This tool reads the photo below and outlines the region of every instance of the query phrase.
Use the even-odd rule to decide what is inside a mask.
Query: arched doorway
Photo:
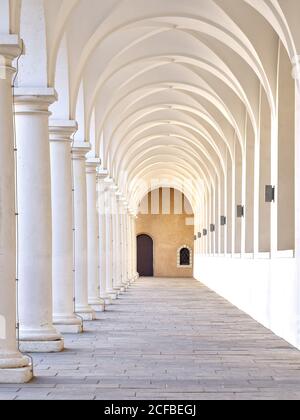
[[[153,242],[152,238],[148,235],[142,234],[137,237],[137,271],[141,277],[154,277],[153,258]]]

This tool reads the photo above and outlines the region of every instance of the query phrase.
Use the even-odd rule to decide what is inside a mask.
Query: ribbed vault
[[[171,0],[113,0],[105,2],[78,0],[56,0],[40,2],[36,0],[29,0],[21,4],[21,13],[18,12],[17,1],[13,2],[15,23],[21,18],[21,34],[26,42],[27,54],[21,59],[19,85],[26,85],[27,69],[36,59],[36,51],[30,43],[44,45],[46,55],[40,54],[38,71],[40,80],[47,79],[49,85],[54,86],[58,92],[58,101],[53,107],[53,119],[72,118],[80,124],[76,139],[89,141],[93,147],[92,155],[101,157],[103,168],[108,170],[132,208],[136,209],[155,171],[155,177],[177,186],[187,179],[191,180],[189,188],[194,208],[200,209],[202,199],[209,199],[212,189],[220,189],[229,167],[233,165],[237,155],[241,158],[243,182],[245,183],[247,156],[247,142],[255,145],[259,140],[261,113],[260,105],[263,97],[267,101],[270,118],[277,118],[278,49],[281,45],[291,60],[297,51],[300,30],[294,21],[292,11],[297,2],[282,0],[205,0],[200,2],[196,0],[177,1]],[[27,26],[28,16],[36,19],[36,25]],[[41,39],[36,41],[37,25],[40,31]]]

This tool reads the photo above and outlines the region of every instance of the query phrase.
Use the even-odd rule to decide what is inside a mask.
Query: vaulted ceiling
[[[134,209],[149,189],[153,178],[162,184],[181,189],[186,180],[190,180],[185,191],[195,210],[200,204],[197,197],[207,195],[214,184],[220,183],[228,165],[238,150],[243,159],[245,153],[247,137],[257,141],[260,127],[260,104],[263,97],[268,104],[270,117],[277,115],[277,74],[279,49],[291,60],[300,52],[300,27],[297,21],[298,0],[64,0],[25,0],[12,2],[15,19],[10,25],[17,26],[20,18],[21,35],[24,40],[26,55],[20,59],[18,82],[20,86],[54,86],[58,93],[58,101],[52,109],[54,119],[76,119],[80,126],[75,139],[90,141],[93,147],[92,155],[101,157],[103,168],[107,169]]]

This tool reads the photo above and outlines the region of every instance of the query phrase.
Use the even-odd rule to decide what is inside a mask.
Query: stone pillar
[[[122,285],[124,286],[125,290],[127,289],[129,285],[128,279],[128,275],[127,254],[127,246],[126,225],[126,200],[122,199],[120,199],[120,203],[121,223],[121,239],[122,257],[121,261],[122,279]]]
[[[133,274],[135,282],[139,277],[139,275],[137,272],[137,244],[136,225],[136,215],[133,215],[132,218],[132,222],[133,240]]]
[[[52,234],[53,238],[52,251],[53,255],[52,259],[53,281],[53,316],[54,324],[60,333],[78,333],[82,332],[82,321],[74,315],[74,309],[73,247],[73,221],[72,180],[71,137],[77,129],[77,125],[75,121],[56,121],[52,120],[49,127],[50,133],[51,173],[52,199]]]
[[[111,197],[112,191],[111,193],[112,180],[106,178],[105,199],[105,228],[106,226],[105,233],[105,241],[106,251],[105,255],[106,263],[106,293],[111,299],[115,300],[117,297],[117,295],[113,288],[113,239],[112,234],[113,236],[112,225],[112,201]]]
[[[0,150],[0,212],[1,216],[0,225],[0,287],[1,291],[0,296],[0,383],[26,383],[32,379],[32,369],[28,358],[22,356],[17,349],[16,342],[16,228],[15,201],[15,173],[13,119],[12,80],[15,71],[12,67],[12,61],[21,51],[18,37],[14,35],[0,36]]]
[[[126,232],[127,250],[127,277],[129,285],[131,284],[131,279],[132,281],[131,274],[131,244],[130,225],[130,220],[129,209],[127,206],[126,221]]]
[[[17,88],[15,92],[15,101],[18,174],[17,178],[19,210],[19,289],[20,337],[21,341],[20,348],[27,352],[53,352],[62,351],[64,346],[62,337],[53,326],[52,281],[52,223],[51,190],[50,152],[49,135],[49,107],[56,99],[56,91],[51,88]]]
[[[295,143],[295,244],[296,266],[296,274],[297,296],[298,301],[297,304],[298,309],[297,320],[298,344],[300,348],[300,69],[298,69],[296,76],[296,104],[295,108],[296,112],[295,118],[296,116]]]
[[[100,297],[99,268],[99,223],[97,209],[97,168],[100,164],[100,159],[89,159],[86,163],[87,189],[87,212],[88,250],[88,302],[95,312],[103,312],[105,309],[105,303]]]
[[[120,255],[119,262],[119,268],[120,274],[119,272],[120,280],[121,292],[125,292],[127,286],[126,279],[124,276],[123,268],[124,264],[124,248],[123,243],[124,245],[123,228],[123,199],[121,194],[119,193],[117,196],[118,219],[119,233],[119,251]]]
[[[87,247],[88,243],[87,238],[87,191],[85,157],[90,150],[90,145],[86,142],[74,142],[72,151],[73,167],[74,197],[74,215],[75,235],[74,239],[75,279],[75,311],[84,321],[93,320],[95,316],[93,309],[88,305],[88,277],[87,254]]]
[[[121,260],[120,237],[120,221],[118,203],[118,199],[119,195],[117,187],[113,187],[112,192],[112,214],[113,236],[113,277],[114,281],[113,284],[114,290],[118,293],[125,291],[122,285],[121,266]]]
[[[16,132],[18,155],[18,175],[19,225],[19,267],[20,337],[21,341],[20,348],[27,352],[53,352],[62,351],[64,346],[62,337],[53,326],[52,283],[52,229],[51,186],[50,152],[49,137],[49,107],[56,99],[56,91],[51,88],[17,88],[15,92]]]
[[[134,241],[133,222],[133,216],[131,212],[128,217],[129,229],[129,279],[132,284],[135,280],[134,269],[134,246],[133,241]]]
[[[104,300],[106,306],[111,304],[111,297],[107,294],[106,289],[106,226],[105,203],[105,184],[104,180],[108,175],[108,171],[99,170],[97,174],[98,180],[98,204],[99,230],[99,276],[100,294],[100,298]]]

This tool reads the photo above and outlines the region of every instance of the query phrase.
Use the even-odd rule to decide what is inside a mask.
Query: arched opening
[[[177,258],[178,268],[185,269],[194,267],[193,266],[193,252],[192,250],[189,246],[185,245],[178,249],[178,254]]]
[[[190,264],[190,251],[186,248],[182,248],[180,252],[180,266],[189,266]]]
[[[149,234],[155,243],[155,247],[153,251],[153,272],[155,277],[165,278],[176,277],[193,277],[194,234],[194,219],[193,208],[185,194],[175,188],[161,187],[152,190],[144,197],[139,206],[139,214],[136,223],[137,235],[142,235],[146,232]],[[149,263],[146,261],[138,261],[138,273],[144,272],[143,265]],[[138,254],[138,260],[146,259],[145,252],[140,251]]]
[[[137,270],[140,276],[145,277],[154,277],[153,254],[153,241],[150,236],[145,234],[137,235]]]

